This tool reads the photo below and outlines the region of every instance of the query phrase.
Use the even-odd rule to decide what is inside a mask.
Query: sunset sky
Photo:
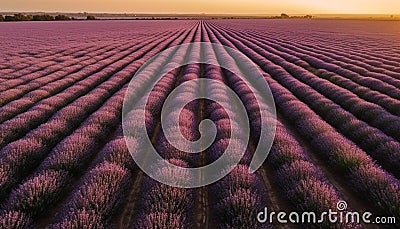
[[[330,1],[326,0],[33,0],[1,0],[0,11],[35,11],[68,12],[110,12],[131,13],[135,12],[140,13],[223,13],[246,14],[278,14],[283,12],[291,14],[400,14],[400,0],[334,0]]]

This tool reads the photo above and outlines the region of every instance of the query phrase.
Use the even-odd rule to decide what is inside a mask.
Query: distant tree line
[[[308,19],[312,19],[312,16],[311,15],[299,16],[290,16],[287,14],[283,13],[279,16],[273,18],[277,18],[283,19],[296,18],[301,18]]]
[[[86,19],[89,20],[95,20],[96,19],[95,16],[88,15]]]
[[[61,21],[78,20],[73,17],[70,17],[65,15],[61,15],[53,16],[48,14],[34,15],[26,15],[19,13],[18,14],[10,15],[5,15],[7,16],[0,15],[0,21]],[[88,15],[86,19],[87,20],[96,20],[95,16],[89,15]]]
[[[77,19],[73,17],[68,17],[70,16],[60,14],[56,16],[48,15],[50,14],[32,15],[26,15],[19,13],[17,14],[4,16],[0,14],[0,22],[3,21],[60,21],[79,20],[83,19]],[[277,16],[273,16],[261,17],[267,19],[297,19],[295,18],[304,19],[310,19],[314,18],[310,15],[300,16],[290,16],[285,13],[280,14],[282,15]],[[163,17],[136,17],[138,18],[120,19],[117,20],[167,20],[188,19],[193,19],[189,17],[185,18]],[[228,17],[220,17],[216,16],[208,19],[232,19],[239,18],[234,16]],[[97,18],[93,15],[88,15],[85,11],[86,20],[96,20]],[[238,17],[241,18],[247,18],[247,17]],[[248,17],[249,18],[253,17]]]

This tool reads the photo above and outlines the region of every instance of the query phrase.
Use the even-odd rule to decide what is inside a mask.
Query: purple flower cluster
[[[3,148],[0,152],[0,199],[3,199],[9,191],[19,180],[28,175],[31,170],[36,167],[45,156],[47,150],[43,143],[32,138],[24,138],[10,144]]]
[[[47,169],[64,170],[73,173],[73,174],[80,173],[82,169],[91,157],[95,148],[95,140],[91,137],[81,134],[76,134],[74,133],[66,138],[55,147],[46,158],[42,163],[39,169]]]
[[[142,188],[142,192],[143,194],[140,201],[140,210],[137,217],[138,219],[135,224],[135,228],[146,228],[151,225],[156,228],[188,228],[192,217],[193,205],[193,190],[173,187],[156,182],[149,177],[145,177]],[[160,167],[158,171],[167,178],[173,179],[177,182],[186,182],[191,180],[190,174],[177,174],[172,171],[168,171]],[[169,162],[181,167],[188,167],[187,163],[178,159],[169,159]]]
[[[206,111],[207,115],[215,122],[217,129],[217,138],[208,150],[209,156],[209,160],[213,161],[219,158],[224,152],[227,146],[231,145],[234,153],[240,154],[245,149],[244,155],[238,164],[227,176],[210,186],[210,190],[213,195],[211,203],[215,214],[212,218],[218,223],[220,228],[241,228],[245,227],[252,228],[264,228],[268,225],[262,225],[257,222],[257,213],[265,207],[267,194],[260,175],[256,173],[249,173],[249,165],[252,154],[248,147],[248,143],[242,139],[232,139],[230,133],[235,128],[239,133],[242,131],[237,119],[227,116],[227,110],[233,110],[226,93],[224,87],[213,87],[208,89],[207,93],[219,95],[219,103],[211,102],[207,103]],[[219,66],[205,65],[205,76],[211,79],[220,81],[224,83],[226,78],[234,76],[224,76]],[[204,33],[203,38],[206,41],[213,41],[213,34]],[[211,58],[217,58],[212,50],[207,50],[206,55]],[[229,155],[233,161],[240,155]],[[230,56],[222,56],[225,60],[229,60]],[[238,84],[235,86],[240,89],[242,85]],[[250,117],[251,121],[255,121],[253,117]],[[245,87],[243,93],[247,92]]]
[[[113,130],[108,124],[117,124],[115,118],[120,111],[123,97],[123,89],[116,93],[118,100],[111,98],[96,112],[87,119],[81,124],[79,120],[84,120],[93,111],[97,110],[99,106],[105,100],[117,89],[127,82],[132,73],[120,74],[108,79],[106,83],[100,85],[95,89],[83,96],[79,93],[87,91],[97,82],[107,79],[112,71],[111,68],[108,74],[106,70],[101,78],[99,75],[87,77],[84,82],[70,87],[68,92],[65,91],[57,95],[56,100],[45,99],[39,103],[34,109],[43,108],[47,115],[51,115],[46,108],[50,108],[56,110],[60,108],[65,104],[71,101],[72,103],[52,116],[51,120],[41,125],[36,129],[32,126],[25,129],[34,129],[26,136],[36,141],[42,142],[51,147],[56,145],[69,132],[79,125],[81,125],[73,134],[64,140],[64,143],[57,146],[41,165],[30,179],[38,179],[41,174],[51,170],[46,170],[49,168],[57,169],[59,173],[66,173],[65,170],[75,173],[80,172],[87,166],[88,159],[90,159],[94,153],[93,148],[97,143],[107,135],[104,134]],[[30,160],[20,160],[17,165],[10,162],[2,163],[2,185],[5,187],[2,199],[7,195],[9,189],[11,188],[28,174],[28,170],[35,168],[48,153],[49,149],[43,146],[37,154],[30,153],[29,148],[21,148],[21,156],[28,155]],[[51,203],[57,202],[55,198],[48,198],[48,202],[45,201],[38,206],[33,207],[45,208]],[[55,186],[52,193],[62,193],[66,186]],[[62,177],[61,174],[54,174],[54,179],[61,179],[70,182],[70,177]],[[134,72],[141,65],[133,64],[129,72]],[[70,100],[71,95],[81,97],[74,101]],[[10,152],[8,148],[18,143],[18,141],[3,148]],[[112,112],[111,115],[101,117],[104,112]],[[85,144],[79,144],[84,139],[86,139]],[[5,159],[9,160],[6,154],[2,155]],[[37,213],[39,215],[43,213],[38,210]],[[22,176],[16,173],[23,172]],[[74,81],[68,81],[69,84]]]
[[[188,228],[194,216],[193,212],[193,190],[181,188],[173,187],[156,182],[152,178],[145,176],[142,187],[142,193],[140,199],[140,209],[137,215],[138,220],[134,224],[134,228],[146,228],[150,227],[159,228]],[[198,101],[190,102],[178,115],[173,106],[168,108],[167,113],[167,120],[169,116],[178,117],[179,122],[175,131],[175,126],[169,126],[160,133],[157,141],[156,148],[159,154],[171,163],[181,167],[186,167],[195,162],[195,156],[177,149],[166,139],[165,134],[168,134],[171,139],[178,139],[181,133],[186,139],[191,141],[195,140],[198,135]],[[193,179],[190,173],[177,174],[175,170],[171,170],[159,166],[155,162],[155,168],[158,175],[179,185],[183,185],[189,182]],[[200,65],[194,64],[183,67],[183,73],[178,83],[182,83],[198,77],[200,72]],[[177,96],[173,99],[178,99],[181,97],[195,97],[197,92],[196,84],[192,86],[188,85],[185,90],[177,91]],[[175,141],[173,144],[183,146],[184,142]],[[175,54],[183,57],[187,54]],[[168,90],[171,90],[171,84],[168,84]],[[174,79],[170,77],[170,81]],[[158,106],[164,105],[160,103]]]
[[[63,171],[46,170],[32,178],[28,179],[11,191],[10,195],[3,205],[5,210],[12,211],[19,211],[25,213],[31,217],[35,217],[41,214],[46,211],[49,204],[53,203],[59,199],[62,191],[68,184],[69,176],[67,172]]]
[[[48,112],[39,114],[37,117],[26,116],[23,112],[21,115],[27,118],[15,120],[11,119],[6,122],[13,122],[9,124],[5,123],[0,124],[4,129],[0,143],[0,147],[22,136],[42,123],[54,119],[62,118],[71,123],[72,127],[76,127],[89,113],[93,112],[108,98],[130,79],[132,75],[143,63],[141,60],[133,61],[140,58],[150,58],[152,53],[156,53],[162,49],[162,47],[154,48],[154,43],[159,43],[160,46],[168,44],[168,41],[163,38],[157,38],[132,46],[128,45],[120,50],[113,50],[114,53],[108,53],[103,60],[91,64],[87,66],[88,70],[79,71],[72,69],[68,72],[62,73],[68,75],[68,77],[59,76],[62,78],[54,81],[37,83],[41,85],[40,89],[48,92],[52,96],[43,98],[39,101],[31,101],[25,98],[20,101],[27,101],[25,106],[18,105],[18,110],[12,110],[5,114],[5,118],[10,118],[32,106],[43,105],[48,105],[52,108]],[[177,34],[169,38],[170,42],[179,35]],[[18,92],[13,94],[20,94]],[[130,54],[135,53],[135,55]]]
[[[399,138],[395,125],[400,119],[386,111],[381,107],[362,100],[346,90],[324,80],[314,77],[304,70],[290,63],[296,61],[289,55],[275,50],[261,42],[252,41],[250,42],[244,38],[240,39],[238,35],[228,32],[231,39],[238,39],[253,49],[248,49],[248,55],[252,58],[256,58],[255,61],[262,66],[283,85],[288,88],[299,98],[304,101],[315,111],[331,124],[341,131],[341,133],[356,143],[364,150],[375,159],[379,161],[387,170],[399,176],[399,155],[400,143],[393,141]],[[315,122],[302,123],[298,128],[307,129],[308,126]],[[322,95],[313,91],[310,86],[315,88],[325,95],[329,97],[332,101],[326,98]],[[281,110],[287,110],[293,108],[293,104],[289,102]],[[275,96],[277,100],[284,100],[285,94],[281,93]],[[262,56],[257,57],[258,53],[268,57],[273,62],[270,62]],[[308,84],[302,83],[293,78],[293,76],[297,77]],[[294,113],[287,118],[292,119],[297,118]],[[386,142],[393,142],[388,148]],[[349,112],[342,108],[339,104],[348,109]],[[359,122],[358,117],[366,122]],[[277,53],[281,56],[276,55],[270,53]],[[286,70],[293,74],[289,75]],[[259,47],[254,45],[259,43]],[[257,50],[256,54],[253,50]],[[378,143],[379,147],[375,147]]]
[[[60,222],[52,225],[51,226],[50,228],[58,229],[69,228],[74,228],[95,229],[104,229],[106,228],[102,222],[102,217],[95,213],[95,211],[91,210],[81,209],[83,210],[78,210],[70,212],[67,214],[63,221]]]
[[[54,229],[59,227],[57,225],[69,223],[72,225],[77,225],[89,223],[109,223],[110,218],[114,215],[124,196],[124,192],[131,182],[130,180],[131,176],[129,171],[115,164],[107,162],[98,165],[87,173],[84,177],[82,183],[72,194],[69,201],[64,208],[63,214],[58,217],[57,221],[54,225]],[[68,221],[72,219],[75,221]]]
[[[26,229],[34,227],[32,219],[26,214],[22,212],[18,211],[4,211],[0,213],[0,228],[3,229],[15,228]]]
[[[5,35],[0,44],[0,173],[0,228],[36,228],[50,222],[49,228],[114,228],[120,215],[130,228],[188,228],[208,222],[207,226],[221,228],[267,228],[274,225],[257,223],[257,215],[264,207],[275,208],[274,197],[267,193],[264,178],[271,182],[274,191],[279,191],[276,202],[286,201],[291,204],[287,210],[320,212],[336,208],[337,201],[353,197],[344,196],[335,189],[360,193],[362,203],[375,208],[377,214],[400,217],[400,136],[398,128],[400,124],[400,44],[395,38],[400,30],[390,22],[369,22],[367,30],[365,22],[351,21],[345,23],[328,21],[274,20],[260,23],[260,20],[178,21],[148,21],[87,23],[22,23],[17,25],[5,23],[1,28]],[[210,60],[222,61],[230,66],[226,71],[216,66],[193,64],[172,70],[157,83],[147,101],[140,100],[153,81],[154,74],[158,69],[148,69],[148,76],[137,91],[127,91],[129,81],[143,64],[161,51],[173,46],[200,41],[218,43],[240,50],[259,66],[274,95],[279,113],[275,140],[265,166],[258,172],[249,174],[249,163],[261,133],[260,109],[268,109],[267,104],[257,104],[257,94],[233,72],[241,72],[241,62],[228,55],[218,55],[212,50],[191,49],[177,52],[162,57],[157,67],[173,66],[183,59],[194,59],[201,55]],[[230,173],[218,182],[201,189],[181,189],[158,183],[138,170],[131,154],[146,152],[142,139],[131,130],[125,138],[121,123],[124,96],[134,101],[128,116],[133,117],[138,114],[137,104],[146,104],[145,116],[147,131],[159,153],[171,163],[185,168],[202,166],[218,159],[230,145],[234,152],[227,157],[226,170],[244,151],[244,155]],[[207,88],[185,87],[174,100],[178,102],[203,90],[218,97],[220,102],[197,100],[187,104],[180,114],[169,110],[167,119],[179,117],[178,126],[159,131],[160,111],[167,95],[180,83],[203,77],[220,81],[235,91],[245,106],[251,125],[250,143],[240,137],[232,139],[233,131],[242,133],[241,124],[236,115],[228,116],[235,106],[222,85]],[[200,140],[199,118],[210,118],[217,128],[216,139],[206,151],[199,154],[190,154],[177,149],[188,142],[168,142],[165,135],[177,140],[180,133],[189,141]],[[176,184],[184,184],[199,178],[186,171],[180,172],[159,166],[155,161],[154,168],[157,174]],[[303,225],[307,227],[347,228],[361,226],[339,224]],[[133,209],[123,203],[140,189]],[[68,42],[60,44],[60,34],[68,34]],[[199,222],[199,215],[204,207],[206,221]],[[138,121],[134,118],[125,124],[134,128]],[[335,172],[335,179],[342,179],[341,183],[333,182],[331,172]],[[202,174],[209,177],[217,174]]]
[[[370,193],[365,193],[366,198],[368,198],[374,203],[378,202],[382,203],[396,205],[400,204],[393,201],[392,197],[400,196],[400,193],[390,186],[399,187],[399,182],[391,175],[384,171],[363,151],[351,142],[338,133],[326,123],[320,122],[320,127],[307,125],[311,129],[298,129],[300,133],[311,141],[311,146],[316,152],[321,153],[321,156],[329,160],[332,165],[338,171],[350,180],[360,180],[363,182],[351,183],[351,187],[355,190],[361,192],[366,189],[370,190]],[[307,113],[309,108],[305,106],[301,109],[296,109],[296,106],[282,111],[284,115],[292,115],[296,112],[300,115],[298,119],[293,121],[297,123],[304,123],[304,125],[311,120],[315,120],[320,119],[315,115],[309,116],[313,113]],[[398,210],[392,211],[392,209],[382,207],[383,204],[376,206],[383,212],[394,215],[399,215]],[[272,80],[268,79],[272,90],[285,90]],[[376,189],[376,185],[373,185],[369,180],[373,177],[377,177],[377,181],[384,187],[381,189]],[[364,167],[375,169],[366,171],[370,175],[362,177],[359,175]],[[303,118],[300,114],[303,113]],[[327,130],[322,132],[325,128]],[[277,100],[279,106],[279,101]]]
[[[229,36],[229,40],[250,57],[266,71],[272,73],[272,76],[264,75],[276,99],[276,103],[283,115],[298,126],[306,126],[311,129],[301,128],[297,129],[301,135],[310,141],[313,149],[323,157],[329,160],[332,166],[349,180],[355,180],[359,179],[365,182],[352,183],[351,187],[358,192],[362,192],[366,189],[371,191],[365,195],[371,202],[380,203],[375,205],[379,210],[388,214],[399,216],[398,207],[391,208],[383,207],[391,204],[397,207],[400,203],[394,202],[400,194],[395,187],[399,187],[399,181],[383,170],[362,150],[340,134],[333,128],[323,121],[316,125],[307,124],[307,123],[322,119],[306,105],[302,103],[287,89],[281,86],[280,82],[297,94],[306,93],[310,90],[309,86],[297,83],[283,68],[272,64],[264,57],[272,55],[246,39],[235,36]],[[376,181],[382,185],[382,189],[377,190],[370,180],[372,177],[376,177]],[[375,168],[364,172],[371,174],[368,176],[361,177],[360,172],[365,168]],[[327,112],[333,107],[321,107]],[[283,65],[285,61],[280,60]],[[325,102],[330,101],[325,98]],[[325,104],[321,102],[320,105]]]

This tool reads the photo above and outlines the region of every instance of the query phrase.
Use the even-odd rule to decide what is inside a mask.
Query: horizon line
[[[363,15],[388,16],[400,16],[400,13],[393,13],[395,14],[389,13],[290,13],[286,12],[274,13],[250,13],[252,14],[246,13],[215,13],[193,12],[113,12],[79,11],[45,11],[35,10],[33,11],[0,11],[0,14],[5,13],[48,13],[53,14],[57,13],[76,14],[116,14],[123,15],[127,14],[132,15],[132,14],[147,15],[155,15],[153,14],[160,15],[219,15],[242,16],[274,16],[283,14],[294,15],[328,15],[326,16],[333,15],[343,15],[343,16],[347,15],[351,16],[356,15],[362,16]]]

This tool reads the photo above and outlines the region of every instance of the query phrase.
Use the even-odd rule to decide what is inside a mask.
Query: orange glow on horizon
[[[1,11],[34,11],[67,12],[88,12],[149,13],[209,13],[238,14],[278,14],[284,12],[291,14],[400,14],[400,0],[382,0],[378,1],[366,0],[337,0],[333,1],[311,0],[201,0],[203,1],[195,0],[190,1],[178,0],[81,0],[74,3],[70,0],[38,0],[34,1],[26,0],[2,0],[2,4]]]

